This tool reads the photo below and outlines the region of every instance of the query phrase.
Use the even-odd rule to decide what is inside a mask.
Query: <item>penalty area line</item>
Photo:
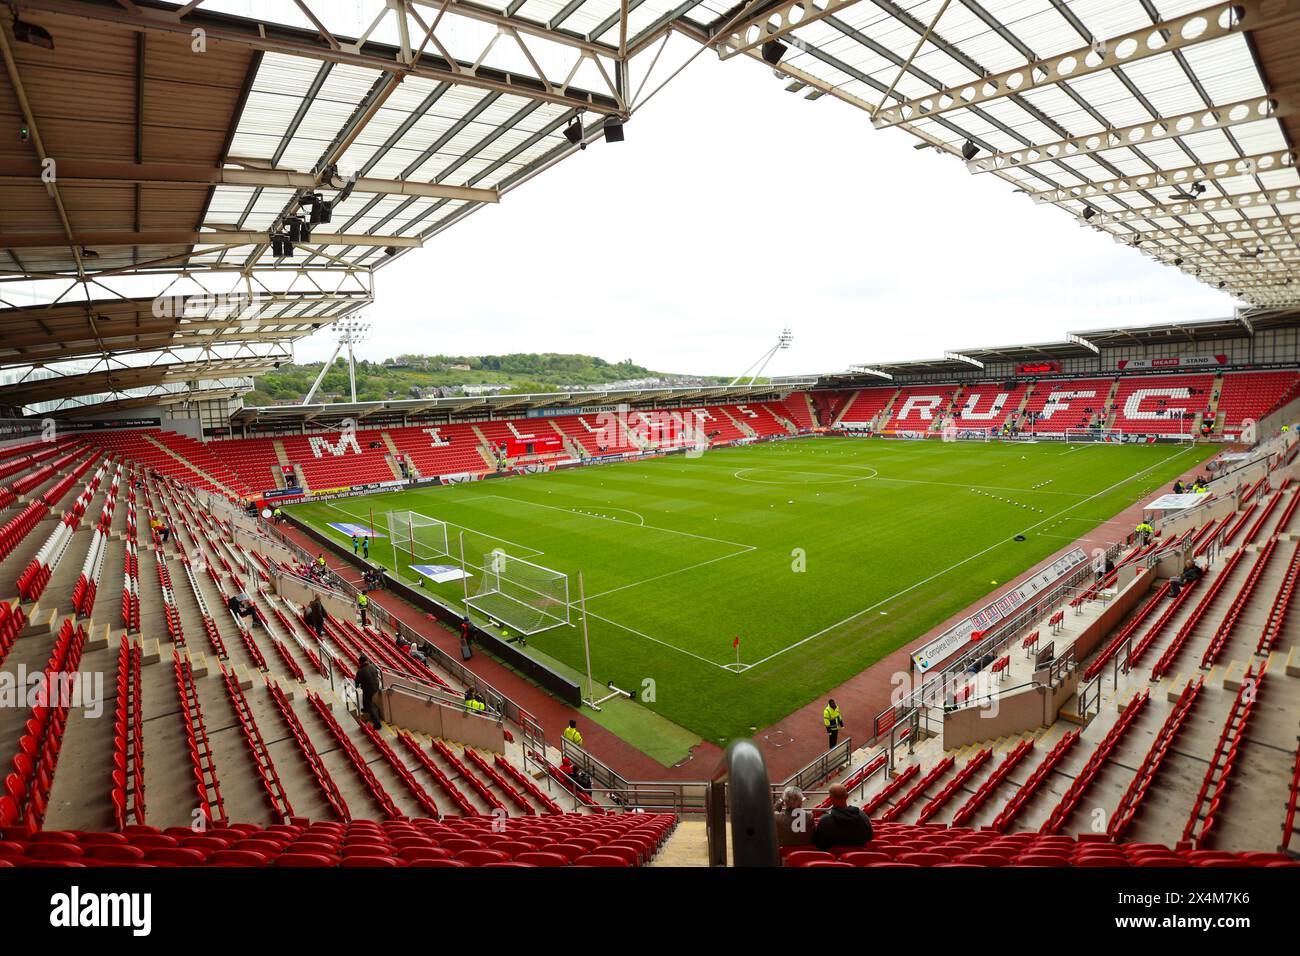
[[[605,596],[636,587],[735,557],[757,550],[754,546],[746,546],[744,549],[693,564],[621,586],[613,588],[587,596],[586,600],[590,601]]]

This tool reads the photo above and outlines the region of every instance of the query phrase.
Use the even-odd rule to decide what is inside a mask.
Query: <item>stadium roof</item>
[[[892,0],[834,0],[809,6],[805,0],[778,0],[744,7],[739,21],[725,26],[721,16],[708,29],[725,36],[722,57],[755,52],[773,38],[790,47],[776,69],[791,81],[788,89],[835,96],[863,109],[877,128],[900,127],[927,145],[966,161],[971,173],[996,175],[1041,204],[1054,205],[1116,239],[1257,306],[1300,303],[1300,198],[1295,151],[1300,71],[1297,0],[1253,0],[1216,4],[1136,0],[926,0],[903,7]]]
[[[1261,331],[1283,328],[1300,328],[1300,309],[1275,309],[1241,313],[1229,318],[1198,320],[1072,332],[1066,342],[971,348],[949,351],[941,360],[899,362],[869,362],[852,366],[848,372],[822,378],[823,383],[850,381],[860,382],[874,377],[883,380],[899,375],[950,374],[981,369],[989,362],[1027,363],[1096,356],[1102,348],[1200,343],[1233,338],[1249,337]]]
[[[1300,313],[1295,310],[1271,310],[1254,314],[1244,313],[1231,318],[1159,323],[1145,326],[1104,329],[1076,332],[1076,336],[1098,346],[1151,345],[1178,343],[1191,343],[1248,336],[1267,329],[1288,327],[1292,328],[1300,324]]]
[[[981,363],[996,361],[1026,363],[1086,357],[1097,353],[1084,342],[1074,339],[1062,342],[959,349],[958,353]]]
[[[0,18],[6,82],[0,85],[0,113],[27,137],[0,137],[0,306],[9,281],[38,281],[53,287],[41,302],[102,302],[106,294],[132,298],[117,280],[150,280],[147,294],[261,292],[307,297],[359,290],[372,297],[371,274],[579,149],[564,133],[576,122],[582,144],[601,138],[607,120],[627,120],[677,73],[659,59],[671,35],[686,36],[724,57],[768,58],[791,91],[834,96],[863,109],[877,128],[894,127],[1041,202],[1262,309],[1300,305],[1300,196],[1294,144],[1300,100],[1300,0],[1244,0],[1230,4],[1125,0],[928,0],[903,7],[891,0],[760,0],[732,5],[714,0],[364,0],[351,4],[307,0],[23,0],[15,6],[22,23],[47,30],[54,47],[17,41],[9,18]],[[275,254],[269,239],[328,204],[330,221],[313,223],[290,257]],[[231,328],[217,333],[210,359],[218,364],[243,345]],[[222,371],[196,358],[192,389]],[[365,304],[355,299],[319,315],[327,323]],[[277,343],[286,349],[300,331],[287,325]]]
[[[336,421],[347,418],[362,420],[378,416],[393,417],[445,413],[452,417],[504,413],[518,414],[529,409],[561,409],[615,405],[650,406],[660,403],[701,404],[723,400],[758,400],[815,384],[816,375],[799,381],[786,381],[781,384],[726,385],[607,389],[560,392],[443,397],[392,401],[244,407],[231,418],[236,423],[253,424]]]

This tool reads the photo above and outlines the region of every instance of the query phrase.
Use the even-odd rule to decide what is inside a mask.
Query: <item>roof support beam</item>
[[[156,163],[135,163],[107,160],[62,159],[58,163],[58,179],[61,184],[83,186],[116,186],[131,184],[159,187],[173,186],[184,187],[217,185],[282,188],[315,189],[323,185],[329,188],[342,188],[343,183],[320,183],[312,173],[284,169],[257,168],[254,161],[233,158],[227,161],[245,168],[218,168],[186,164]],[[495,203],[500,201],[496,190],[417,182],[398,179],[358,178],[353,192]],[[0,159],[0,184],[40,181],[40,164],[19,159]]]
[[[62,234],[16,233],[0,236],[0,249],[46,248],[67,246],[70,238],[73,244],[80,248],[145,245],[169,246],[176,245],[235,246],[255,245],[266,241],[267,233],[242,231],[218,232],[160,231],[97,231],[75,232],[70,237]],[[348,245],[357,246],[411,248],[423,246],[422,239],[409,236],[377,236],[362,234],[339,234],[318,232],[307,242],[319,246]]]
[[[1200,240],[1217,248],[1222,241],[1239,241],[1248,246],[1253,246],[1258,238],[1266,238],[1280,234],[1281,230],[1300,227],[1300,215],[1293,214],[1283,217],[1265,217],[1246,220],[1207,223],[1190,226],[1148,229],[1135,233],[1112,233],[1116,241],[1131,241],[1134,237],[1143,241],[1184,240]]]
[[[1293,115],[1297,109],[1297,90],[1280,90],[1275,93],[1173,116],[1160,118],[1133,125],[994,154],[969,161],[966,166],[973,173],[992,172],[1097,153],[1217,129]]]
[[[76,0],[23,0],[24,9],[100,22],[148,32],[190,35],[194,28],[203,28],[210,43],[227,43],[394,74],[400,77],[416,76],[530,98],[576,109],[591,109],[627,117],[626,109],[610,96],[571,89],[559,91],[530,76],[427,56],[408,65],[400,60],[400,48],[368,40],[362,45],[340,41],[337,50],[315,31],[209,13],[200,8],[182,19],[169,9],[140,6],[134,11]],[[526,24],[514,21],[522,32]]]
[[[1194,184],[1218,181],[1296,167],[1296,150],[1279,150],[1235,159],[1167,170],[1151,171],[1127,177],[1087,183],[1077,186],[1053,188],[1029,192],[1029,196],[1036,202],[1062,203],[1074,200],[1083,200],[1163,188],[1180,188]]]
[[[1199,214],[1205,215],[1261,206],[1269,206],[1300,201],[1300,188],[1288,187],[1280,189],[1217,197],[1193,202],[1181,201],[1139,207],[1115,212],[1099,213],[1089,222],[1096,226],[1122,222],[1146,221]]]
[[[1216,4],[1051,57],[919,97],[881,109],[871,120],[876,128],[893,126],[1009,97],[1137,62],[1146,58],[1247,31],[1273,26],[1300,16],[1300,0],[1236,0]]]
[[[734,24],[730,24],[710,42],[718,48],[719,58],[724,60],[753,50],[769,40],[777,39],[795,30],[856,4],[859,0],[827,0],[819,5],[809,0],[786,0],[775,4],[765,4],[750,15]]]

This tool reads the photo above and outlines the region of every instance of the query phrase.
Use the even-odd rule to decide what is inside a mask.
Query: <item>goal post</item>
[[[525,635],[529,635],[570,623],[570,607],[568,578],[566,574],[510,555],[499,549],[485,555],[482,562],[480,579],[475,593],[464,600],[467,605]]]
[[[938,436],[944,442],[967,441],[989,442],[995,438],[997,429],[987,425],[965,424],[950,416],[943,419],[937,426]]]
[[[404,563],[410,565],[432,561],[449,556],[446,523],[413,511],[389,511],[387,515],[388,534],[393,548],[395,566]]]
[[[1125,443],[1125,432],[1120,429],[1066,428],[1065,433],[1065,441],[1069,444],[1112,443]]]

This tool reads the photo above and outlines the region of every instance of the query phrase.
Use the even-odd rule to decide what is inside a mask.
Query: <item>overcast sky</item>
[[[376,302],[366,313],[374,328],[359,353],[374,360],[405,352],[473,354],[531,351],[583,352],[672,372],[736,375],[770,347],[784,326],[793,329],[794,344],[768,367],[771,374],[831,371],[855,363],[938,356],[950,348],[1059,340],[1063,333],[1107,326],[1230,315],[1232,300],[1081,225],[1064,211],[1036,205],[993,175],[972,176],[954,157],[912,149],[916,140],[900,130],[872,130],[865,113],[827,96],[813,102],[785,91],[770,69],[743,56],[724,62],[705,52],[627,123],[625,143],[592,145],[375,274]],[[319,335],[296,348],[300,362],[328,357],[334,338]]]

